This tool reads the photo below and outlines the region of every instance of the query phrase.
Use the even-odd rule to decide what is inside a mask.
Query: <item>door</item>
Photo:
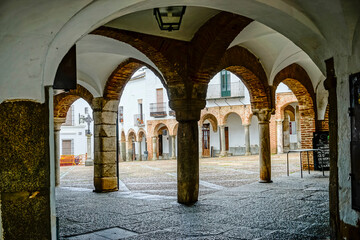
[[[162,156],[163,154],[163,135],[158,135],[158,156]]]
[[[229,131],[228,127],[225,127],[225,150],[228,151],[229,149]]]
[[[353,209],[360,210],[360,157],[359,159],[360,153],[360,73],[358,73],[350,76],[350,94],[351,106],[350,110],[351,124],[351,181],[352,201],[352,205]]]
[[[62,140],[62,155],[73,155],[73,141],[71,140]]]
[[[230,81],[230,73],[228,71],[224,70],[222,70],[220,74],[221,76],[221,97],[226,97],[231,96]]]
[[[202,145],[203,147],[202,152],[202,156],[205,157],[210,157],[210,125],[209,123],[207,124],[203,124],[202,131]]]

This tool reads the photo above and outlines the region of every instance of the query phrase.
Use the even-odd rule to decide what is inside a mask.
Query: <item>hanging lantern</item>
[[[160,29],[168,31],[179,30],[183,15],[184,15],[186,7],[184,6],[170,6],[172,7],[168,7],[156,8],[154,10],[154,14],[157,21]]]

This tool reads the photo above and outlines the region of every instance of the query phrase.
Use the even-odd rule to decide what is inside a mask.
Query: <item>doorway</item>
[[[207,124],[203,124],[202,129],[202,145],[203,147],[202,152],[202,156],[205,157],[210,157],[210,125],[208,122]]]

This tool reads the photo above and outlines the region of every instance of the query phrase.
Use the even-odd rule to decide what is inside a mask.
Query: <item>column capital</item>
[[[59,118],[55,117],[54,120],[54,131],[60,131],[61,126],[64,122],[65,124],[66,118]]]
[[[252,124],[247,123],[245,124],[241,124],[243,125],[241,126],[248,127]]]
[[[174,100],[170,100],[169,103],[170,107],[175,111],[176,115],[176,120],[179,121],[196,121],[200,120],[200,118],[201,110],[205,107],[206,103],[206,100],[196,99],[178,99]]]
[[[225,125],[219,125],[220,128],[225,128],[227,126]]]
[[[255,109],[253,110],[253,114],[257,116],[260,124],[263,123],[269,123],[269,121],[271,117],[271,115],[274,111],[274,109],[269,109],[266,108],[262,109]]]

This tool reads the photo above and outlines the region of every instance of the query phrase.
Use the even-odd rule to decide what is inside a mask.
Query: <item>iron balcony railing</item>
[[[230,86],[227,86],[227,90],[226,92],[222,91],[221,84],[209,84],[208,86],[207,95],[207,99],[227,98],[244,97],[244,86],[242,82],[234,82],[230,83]],[[228,88],[229,90],[230,88],[230,94],[229,92]]]
[[[134,125],[140,127],[145,125],[145,119],[144,114],[135,114],[134,117]]]
[[[176,114],[175,116],[175,111],[171,109],[169,109],[169,116],[174,116],[175,118]]]
[[[166,102],[162,102],[158,103],[150,103],[150,116],[157,118],[163,117],[167,116],[167,111]]]

